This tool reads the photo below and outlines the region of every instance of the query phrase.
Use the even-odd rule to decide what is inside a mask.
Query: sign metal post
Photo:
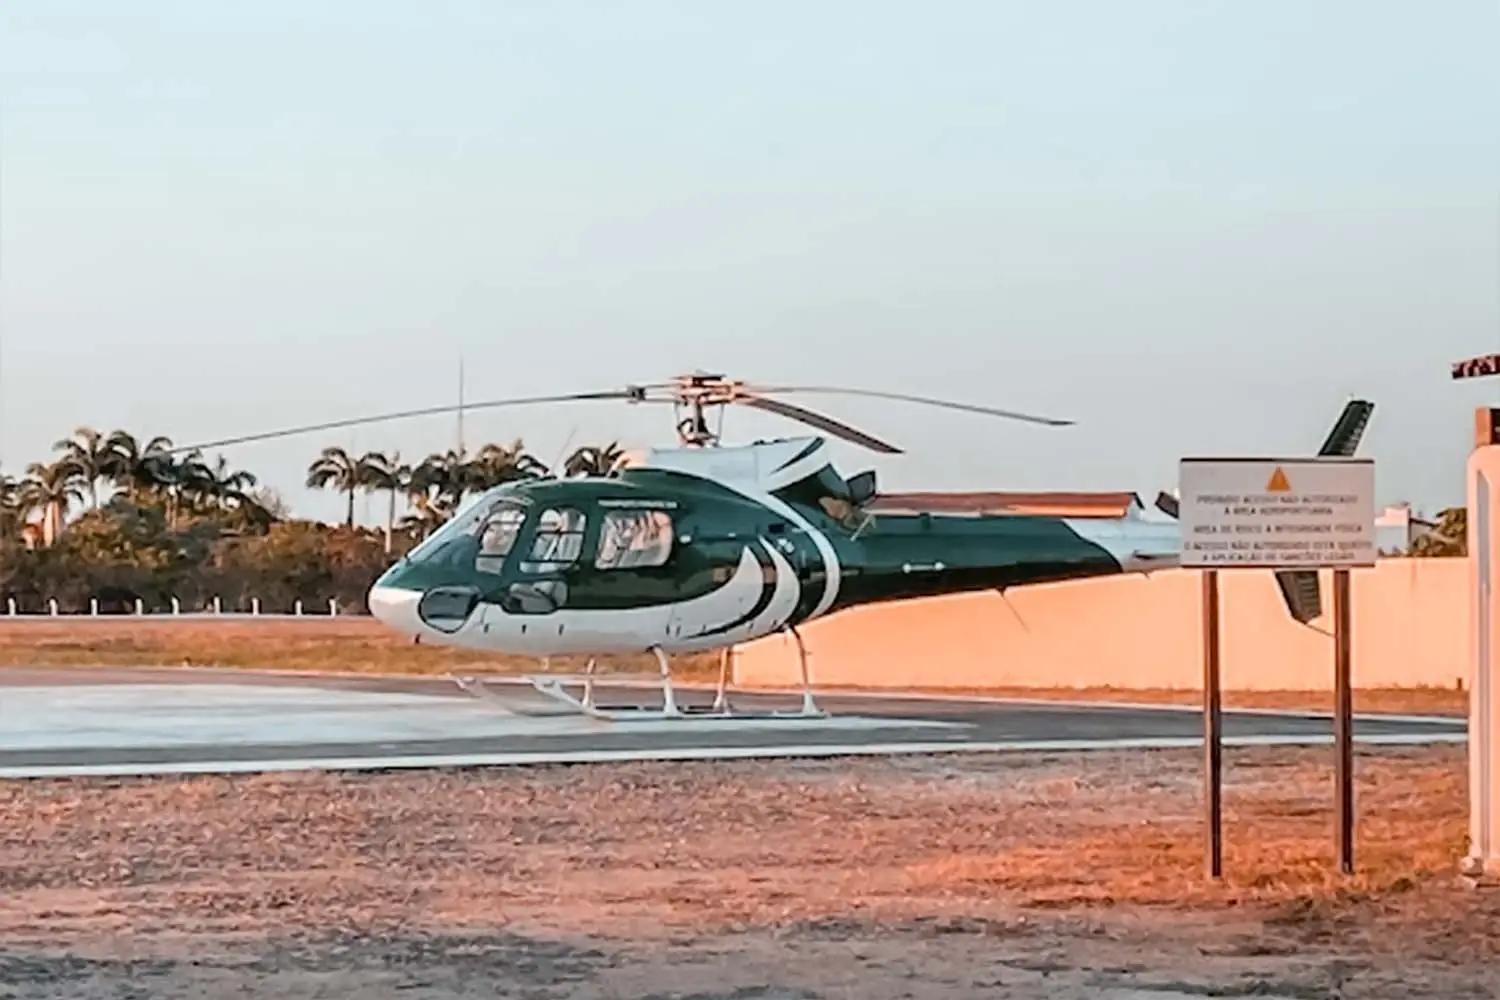
[[[1219,604],[1218,571],[1210,569],[1202,571],[1202,626],[1204,663],[1203,696],[1205,809],[1206,845],[1206,875],[1211,880],[1220,880],[1223,873],[1222,801],[1222,761]]]
[[[1345,874],[1354,874],[1354,827],[1355,823],[1353,773],[1351,652],[1351,597],[1350,574],[1349,569],[1336,569],[1333,574],[1333,595],[1335,706],[1334,721],[1336,754],[1335,775],[1336,797],[1336,846],[1340,870]]]

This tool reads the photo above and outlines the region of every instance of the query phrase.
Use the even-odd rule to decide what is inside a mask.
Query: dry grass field
[[[485,771],[6,783],[0,798],[0,997],[191,996],[618,997],[736,1000],[783,998],[1133,997],[1493,997],[1500,954],[1500,893],[1461,889],[1453,876],[1465,842],[1464,750],[1451,746],[1360,753],[1359,875],[1345,880],[1331,870],[1330,763],[1326,750],[1231,750],[1227,767],[1228,881],[1212,886],[1202,879],[1197,754],[1174,752],[545,767]]]
[[[304,618],[225,619],[100,617],[0,619],[0,665],[216,666],[288,670],[381,673],[442,674],[456,671],[481,672],[537,671],[538,660],[412,643],[365,616],[310,617]],[[642,657],[610,665],[612,669],[647,672],[656,670],[654,659]],[[686,658],[681,666],[688,671],[713,668],[716,658]],[[560,657],[552,663],[555,670],[579,670],[583,664]]]

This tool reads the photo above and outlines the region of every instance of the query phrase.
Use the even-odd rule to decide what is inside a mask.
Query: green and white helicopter
[[[782,631],[795,639],[803,680],[801,715],[819,715],[808,680],[806,651],[797,626],[825,615],[869,603],[1160,569],[1177,564],[1181,546],[1173,497],[1157,497],[1163,519],[1145,518],[1138,502],[1115,517],[998,513],[884,512],[873,471],[846,478],[834,469],[824,437],[803,437],[726,447],[719,439],[726,407],[745,406],[781,415],[876,452],[894,454],[899,448],[844,423],[784,400],[785,395],[841,394],[900,401],[1049,426],[1069,421],[907,394],[818,386],[758,386],[702,372],[616,391],[470,403],[465,410],[594,399],[674,406],[680,447],[627,453],[606,477],[512,482],[487,491],[382,575],[369,593],[369,609],[383,624],[420,641],[522,655],[591,657],[588,672],[580,678],[532,677],[537,689],[579,711],[607,719],[625,715],[594,701],[593,670],[596,658],[654,652],[660,669],[661,718],[685,714],[672,689],[671,655],[722,649],[720,679],[710,715],[730,716],[726,687],[729,648]],[[1321,453],[1351,455],[1370,416],[1370,403],[1348,404]],[[1279,579],[1292,614],[1305,622],[1319,613],[1316,574],[1285,573]],[[208,443],[212,446],[458,409],[436,407]],[[471,679],[459,682],[477,695],[483,687]]]

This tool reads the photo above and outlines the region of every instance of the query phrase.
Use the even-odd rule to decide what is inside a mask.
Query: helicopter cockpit
[[[418,614],[427,624],[448,632],[461,626],[480,601],[491,601],[512,614],[547,614],[570,604],[570,592],[581,586],[608,587],[613,572],[664,567],[672,556],[675,534],[671,510],[608,497],[573,497],[552,503],[505,486],[484,494],[412,551],[381,582],[387,586],[417,586],[425,592]]]
[[[527,506],[516,497],[496,497],[493,491],[470,504],[413,549],[403,560],[404,564],[421,566],[483,569],[499,560],[509,553],[525,521]]]
[[[528,523],[530,510],[542,506],[516,494],[495,491],[479,499],[415,548],[405,559],[410,564],[471,569],[498,576],[524,535],[527,543],[516,567],[525,575],[560,571],[578,563],[589,540],[590,517],[583,507],[597,508],[598,528],[592,566],[601,570],[653,567],[665,564],[672,548],[673,522],[667,510],[616,507],[607,499],[584,505],[546,506]]]

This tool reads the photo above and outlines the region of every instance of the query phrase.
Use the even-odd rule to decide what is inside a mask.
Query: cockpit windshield
[[[526,507],[513,496],[497,496],[491,492],[464,508],[446,524],[416,547],[407,557],[410,562],[426,564],[448,564],[498,573],[525,519]]]

